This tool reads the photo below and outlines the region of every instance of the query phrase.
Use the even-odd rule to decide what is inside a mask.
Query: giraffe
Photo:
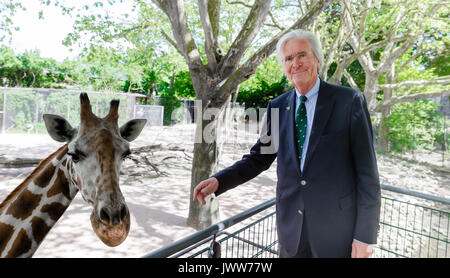
[[[0,257],[32,257],[44,238],[71,203],[79,190],[83,199],[93,208],[90,218],[92,228],[98,237],[107,245],[112,247],[121,244],[127,236],[130,228],[130,214],[119,186],[119,174],[122,161],[130,152],[129,143],[138,137],[146,123],[146,119],[137,119],[131,120],[119,128],[118,123],[118,114],[119,100],[111,100],[109,114],[105,118],[100,118],[93,114],[87,93],[80,93],[80,128],[74,128],[61,116],[44,113],[43,117],[48,133],[54,140],[66,143],[55,152],[43,160],[19,186],[12,191],[0,205]]]

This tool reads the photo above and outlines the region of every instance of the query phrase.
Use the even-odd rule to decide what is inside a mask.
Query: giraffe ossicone
[[[85,202],[92,206],[93,210],[90,218],[92,227],[97,236],[108,246],[116,246],[122,243],[127,237],[130,227],[130,214],[119,186],[119,175],[122,162],[125,157],[130,154],[129,143],[138,137],[146,123],[146,119],[138,119],[130,120],[119,128],[118,123],[119,100],[111,100],[109,113],[102,119],[94,115],[87,93],[81,93],[80,98],[80,124],[79,128],[73,128],[67,120],[60,116],[48,114],[43,115],[44,121],[49,134],[54,140],[67,143],[41,162],[34,170],[17,188],[12,191],[0,205],[0,257],[31,257],[37,249],[46,235],[65,211],[79,190]]]

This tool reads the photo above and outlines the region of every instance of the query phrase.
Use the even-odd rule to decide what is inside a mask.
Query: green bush
[[[269,101],[284,93],[292,87],[284,75],[280,81],[269,84],[264,80],[258,80],[255,86],[248,88],[242,89],[240,90],[237,98],[237,102],[241,103],[245,103],[245,108],[266,108]]]
[[[436,148],[435,143],[443,144],[443,117],[435,108],[440,105],[427,100],[421,100],[411,103],[401,103],[394,106],[390,115],[387,120],[387,125],[389,128],[388,136],[393,144],[392,146],[394,151],[400,152],[417,149],[424,149],[431,150]]]

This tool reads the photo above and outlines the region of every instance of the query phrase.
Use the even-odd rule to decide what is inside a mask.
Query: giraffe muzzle
[[[126,238],[128,234],[130,227],[130,214],[127,205],[123,204],[117,207],[105,206],[100,209],[98,214],[95,209],[90,216],[92,228],[96,234],[102,241],[102,242],[111,247],[119,246]]]

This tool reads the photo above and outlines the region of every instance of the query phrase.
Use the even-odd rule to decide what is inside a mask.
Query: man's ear
[[[45,124],[47,130],[50,136],[55,140],[59,142],[67,142],[74,138],[77,133],[77,129],[72,127],[69,122],[62,117],[57,115],[49,114],[44,114],[43,117]]]
[[[120,127],[120,135],[126,140],[130,142],[134,140],[138,137],[145,125],[147,121],[146,119],[134,119],[129,121]]]

